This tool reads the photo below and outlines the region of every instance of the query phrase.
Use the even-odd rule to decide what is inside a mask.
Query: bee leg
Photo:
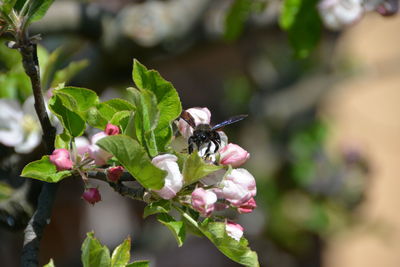
[[[189,137],[188,142],[188,152],[190,155],[193,151],[194,141],[192,137]]]
[[[211,142],[209,142],[207,148],[205,152],[204,157],[207,158],[210,156],[211,144]]]
[[[217,153],[219,149],[220,145],[220,143],[216,140],[212,140],[212,142],[213,142],[215,146],[214,151],[214,153]]]

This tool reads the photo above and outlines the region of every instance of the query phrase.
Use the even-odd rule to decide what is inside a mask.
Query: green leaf
[[[14,6],[17,0],[3,0],[2,2],[1,11],[2,11],[4,15],[8,15],[10,13]]]
[[[111,267],[125,267],[128,263],[130,259],[130,256],[131,240],[129,236],[126,240],[116,248],[114,250],[112,254],[111,261]]]
[[[97,94],[93,91],[89,89],[84,88],[72,87],[65,87],[56,91],[53,93],[67,95],[72,99],[75,101],[67,101],[70,106],[66,106],[71,110],[76,111],[83,117],[85,117],[85,115],[86,111],[93,107],[97,105],[99,101]],[[63,101],[64,105],[67,105],[66,101]]]
[[[55,267],[53,259],[51,258],[49,262],[50,263],[48,263],[42,267]]]
[[[50,85],[51,80],[59,63],[62,50],[62,48],[58,48],[55,50],[49,55],[45,53],[45,57],[41,57],[43,58],[41,61],[39,57],[39,62],[41,67],[40,71],[41,75],[41,79],[42,87],[46,89],[50,87]],[[58,83],[53,86],[51,86],[51,87],[55,88],[59,83]]]
[[[200,229],[205,236],[226,256],[236,262],[246,266],[256,267],[259,266],[258,258],[257,253],[251,250],[248,246],[248,241],[243,237],[238,241],[234,239],[227,235],[225,228],[225,223],[219,222],[211,222],[207,219],[201,224]]]
[[[197,154],[199,153],[192,153],[187,157],[185,163],[184,161],[183,171],[182,171],[185,183],[187,185],[191,184],[199,180],[205,176],[223,168],[223,166],[217,166],[213,164],[209,163],[207,163]]]
[[[250,14],[251,8],[254,0],[235,0],[228,12],[225,21],[225,29],[224,38],[229,41],[236,40],[240,35],[243,31],[244,25],[247,19]]]
[[[31,178],[47,182],[54,183],[58,182],[63,179],[72,175],[71,171],[66,170],[62,171],[57,171],[56,166],[49,161],[49,156],[43,156],[40,160],[34,161],[26,165],[22,171],[21,176],[24,177]]]
[[[154,131],[157,126],[158,121],[160,113],[158,109],[155,95],[150,91],[133,91],[134,100],[136,105],[136,110],[134,119],[135,121],[135,126],[136,136],[138,140],[147,150],[150,156],[154,157],[159,154],[156,138]]]
[[[98,108],[94,107],[93,107],[89,109],[86,114],[86,120],[89,125],[95,128],[101,129],[105,129],[106,125],[107,125],[108,121],[102,114]]]
[[[102,246],[100,242],[94,237],[94,232],[89,232],[91,233],[87,233],[87,237],[83,243],[81,249],[82,251],[81,260],[84,267],[109,267],[111,263],[110,254],[109,250],[106,246]]]
[[[160,112],[160,115],[158,123],[160,128],[161,129],[168,126],[174,120],[180,116],[182,109],[181,104],[178,93],[171,83],[162,78],[158,72],[154,70],[149,70],[143,65],[136,60],[134,60],[133,73],[133,79],[137,87],[142,90],[148,90],[154,93],[156,97],[157,107]]]
[[[129,111],[125,110],[124,111],[120,111],[115,113],[110,121],[110,123],[116,125],[120,125],[123,130],[126,128],[128,121],[129,118],[132,112],[133,111]]]
[[[147,267],[151,266],[148,264],[151,263],[147,260],[140,260],[138,261],[137,261],[130,263],[127,265],[125,266],[128,267]]]
[[[317,44],[320,38],[321,30],[321,20],[316,7],[319,0],[284,0],[283,6],[279,22],[282,29],[286,30],[288,33],[289,40],[295,51],[295,55],[300,58],[304,58],[307,57]]]
[[[62,83],[66,83],[71,80],[74,76],[89,65],[89,61],[84,59],[85,60],[75,61],[77,62],[72,62],[66,67],[62,69],[55,72],[53,81],[51,83],[51,87],[55,87],[59,84]]]
[[[39,20],[43,17],[54,0],[33,0],[35,1],[31,1],[30,0],[31,4],[28,11],[28,21],[27,25],[28,25],[33,22]]]
[[[113,154],[117,159],[140,184],[145,188],[158,190],[162,188],[164,184],[164,179],[166,172],[154,166],[151,162],[146,152],[140,144],[135,140],[127,136],[121,135],[113,135],[115,136],[110,136],[100,139],[97,143],[101,148]]]
[[[165,200],[161,200],[159,201],[150,203],[144,208],[143,217],[144,218],[149,217],[147,216],[153,215],[159,213],[167,213],[169,212],[171,208],[171,204],[170,201]]]
[[[119,111],[133,111],[135,110],[135,106],[129,102],[125,100],[117,98],[112,99],[104,102],[102,103],[105,104],[109,106],[118,112]]]
[[[70,143],[72,139],[72,138],[65,130],[63,133],[56,135],[55,142],[55,148],[60,148],[69,149],[70,147]]]
[[[64,127],[69,133],[71,136],[76,137],[82,135],[84,131],[85,127],[85,122],[80,115],[72,111],[65,106],[63,100],[68,99],[60,94],[54,94],[50,100],[48,105],[50,109],[59,119]]]
[[[14,189],[9,185],[3,182],[0,182],[0,201],[3,200],[8,199],[13,193]]]
[[[163,224],[171,231],[175,238],[177,242],[179,247],[181,247],[182,246],[185,239],[186,235],[185,227],[183,221],[177,221],[172,217],[166,213],[162,213],[157,216],[158,221]]]

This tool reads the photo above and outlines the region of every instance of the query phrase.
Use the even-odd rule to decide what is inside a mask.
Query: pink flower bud
[[[102,149],[98,146],[96,144],[97,141],[107,136],[105,132],[100,132],[96,134],[91,138],[91,144],[88,149],[89,155],[89,157],[95,160],[95,164],[98,166],[102,166],[102,165],[106,164],[107,160],[111,158],[112,154]]]
[[[237,167],[243,164],[249,159],[250,155],[248,152],[239,146],[235,144],[230,143],[224,147],[220,150],[220,163],[223,165],[232,165],[232,167]]]
[[[257,207],[256,202],[254,198],[252,198],[246,202],[239,207],[238,208],[238,212],[241,213],[250,213]]]
[[[200,124],[209,124],[210,122],[211,115],[210,111],[206,108],[194,107],[196,108],[190,108],[186,110],[193,118],[196,126]],[[187,122],[182,119],[181,118],[178,122],[178,129],[182,136],[186,138],[186,139],[190,137],[193,133],[193,129]]]
[[[248,201],[256,195],[256,183],[254,178],[246,169],[240,168],[232,170],[230,174],[226,175],[225,179],[221,183],[221,187],[219,195],[230,202],[233,206],[239,207]]]
[[[244,228],[239,224],[235,223],[231,221],[227,221],[225,229],[226,229],[226,231],[227,235],[234,239],[238,241],[240,241],[240,240],[243,235]]]
[[[70,154],[68,150],[66,149],[55,149],[52,154],[49,158],[51,163],[55,165],[58,172],[59,171],[72,169],[73,165],[73,163],[70,158]]]
[[[87,188],[81,197],[89,203],[94,205],[96,203],[100,201],[101,201],[101,196],[98,189],[96,188]]]
[[[179,169],[177,162],[177,156],[170,154],[165,154],[154,157],[152,160],[153,165],[163,170],[167,171],[167,175],[165,179],[164,187],[160,190],[154,190],[161,198],[166,199],[171,199],[175,197],[176,193],[180,191],[183,185],[183,177]]]
[[[216,203],[217,199],[217,195],[213,192],[209,190],[205,190],[202,188],[196,188],[192,193],[192,205],[194,209],[198,211],[204,216],[208,217],[214,210],[214,204]]]
[[[107,135],[117,135],[121,132],[120,131],[119,127],[110,123],[109,122],[106,126],[106,127],[104,131],[106,134]]]
[[[124,170],[125,169],[121,166],[114,166],[116,167],[111,167],[107,169],[107,176],[108,180],[112,181],[113,182],[117,182],[121,176]]]

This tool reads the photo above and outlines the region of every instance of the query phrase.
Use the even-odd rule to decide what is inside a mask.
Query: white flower
[[[318,4],[318,9],[322,19],[326,27],[335,30],[339,30],[359,20],[364,12],[363,4],[363,0],[323,0]]]
[[[239,169],[235,169],[230,172],[232,173],[227,174],[224,180],[220,184],[221,188],[219,192],[217,192],[218,196],[222,197],[228,201],[233,205],[238,207],[245,203],[249,200],[256,195],[256,183],[254,178],[246,169],[240,168]]]
[[[13,147],[17,153],[30,153],[41,141],[41,128],[35,112],[33,104],[34,100],[33,97],[29,97],[24,103],[22,108],[16,100],[8,99],[0,99],[0,141],[3,145]]]
[[[164,199],[171,199],[175,197],[176,193],[180,191],[183,186],[183,177],[179,169],[177,162],[177,156],[170,154],[163,154],[156,157],[152,159],[153,166],[154,165],[162,170],[167,171],[167,175],[165,179],[164,187],[160,190],[154,190],[158,195]]]

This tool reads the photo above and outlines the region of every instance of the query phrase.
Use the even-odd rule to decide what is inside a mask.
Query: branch
[[[18,32],[15,46],[19,51],[22,56],[24,70],[30,79],[35,102],[34,106],[43,130],[43,140],[48,154],[51,154],[54,149],[54,143],[56,131],[54,127],[51,124],[45,107],[40,80],[39,65],[36,46],[36,40],[29,38],[27,31]],[[22,252],[21,266],[37,266],[40,242],[42,237],[45,226],[50,222],[51,212],[55,198],[58,184],[44,183],[38,199],[38,207],[28,224],[25,230],[24,245]]]
[[[123,196],[136,200],[144,201],[144,197],[145,189],[141,185],[137,183],[137,186],[133,187],[128,187],[121,182],[132,181],[130,182],[135,181],[135,178],[131,176],[128,172],[124,172],[121,176],[118,182],[119,183],[110,182],[107,180],[106,173],[104,172],[97,171],[92,171],[88,173],[88,178],[100,180],[106,182],[108,182],[111,187],[118,193]]]

